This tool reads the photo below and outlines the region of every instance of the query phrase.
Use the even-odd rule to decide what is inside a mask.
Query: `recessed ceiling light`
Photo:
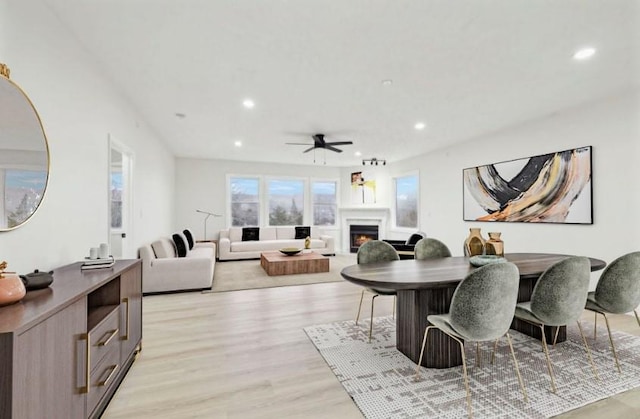
[[[243,102],[243,106],[248,109],[250,109],[254,108],[255,104],[253,100],[249,99],[245,99]]]
[[[242,146],[242,142],[240,141],[235,141],[234,144],[235,147],[240,147]]]
[[[414,127],[416,130],[423,130],[426,126],[426,124],[422,122],[419,122],[415,124]]]
[[[389,79],[384,79],[386,80],[382,80],[381,83],[384,86],[391,86],[393,84],[393,80]]]
[[[362,155],[360,151],[357,151],[353,154],[358,157]]]
[[[178,118],[182,119],[186,117],[186,114],[180,112],[176,112],[175,115]]]
[[[596,49],[591,47],[588,47],[577,50],[572,57],[577,60],[584,60],[590,58],[595,54],[596,50]]]

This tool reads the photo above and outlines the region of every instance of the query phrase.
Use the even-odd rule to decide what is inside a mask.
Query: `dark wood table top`
[[[476,268],[469,264],[469,257],[449,257],[436,259],[418,260],[403,260],[388,262],[353,265],[344,268],[340,273],[345,279],[358,285],[375,288],[382,288],[400,290],[410,290],[449,287],[458,283]],[[519,269],[521,279],[536,278],[549,267],[559,261],[572,255],[534,253],[513,253],[504,255],[507,260],[514,263]],[[603,269],[607,264],[601,259],[589,258],[591,262],[591,271],[597,271]]]

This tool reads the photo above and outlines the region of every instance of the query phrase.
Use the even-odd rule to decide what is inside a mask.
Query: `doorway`
[[[108,193],[109,223],[109,244],[111,253],[115,259],[131,259],[136,258],[132,245],[132,224],[133,220],[132,213],[132,194],[133,152],[109,134],[109,180]]]

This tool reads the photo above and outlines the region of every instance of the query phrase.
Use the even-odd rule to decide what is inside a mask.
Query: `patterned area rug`
[[[549,349],[556,376],[557,394],[551,393],[545,358],[539,341],[515,331],[510,332],[520,369],[529,397],[529,404],[524,403],[512,363],[506,338],[500,339],[495,364],[489,363],[493,344],[481,342],[481,366],[477,366],[475,344],[467,345],[466,353],[472,398],[474,418],[547,418],[585,405],[621,392],[640,386],[640,337],[618,332],[613,335],[623,374],[617,374],[611,353],[605,327],[599,326],[597,340],[593,340],[593,323],[583,322],[583,326],[601,380],[594,378],[576,325],[568,327],[568,340]],[[415,364],[395,349],[395,322],[390,316],[374,318],[373,343],[368,343],[368,319],[356,326],[354,320],[307,327],[303,329],[366,418],[456,418],[467,417],[466,398],[461,367],[440,370],[421,368],[421,379],[415,381]]]

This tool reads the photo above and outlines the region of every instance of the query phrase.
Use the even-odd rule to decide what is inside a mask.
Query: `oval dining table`
[[[402,260],[387,262],[351,265],[341,270],[341,275],[347,280],[355,284],[366,287],[392,289],[397,291],[396,318],[396,348],[417,364],[419,358],[423,335],[428,324],[427,315],[448,313],[452,296],[458,283],[476,268],[469,264],[469,257],[448,257],[420,260]],[[520,275],[518,302],[529,301],[537,279],[547,268],[571,255],[537,253],[510,253],[504,257],[518,267]],[[429,337],[422,365],[431,368],[447,368],[463,364],[458,344],[445,334],[436,329]],[[511,328],[541,340],[540,328],[514,318]],[[603,269],[606,265],[603,260],[590,258],[592,272]],[[552,341],[556,328],[545,327],[545,334],[548,341]],[[566,326],[559,329],[557,343],[566,340]]]

